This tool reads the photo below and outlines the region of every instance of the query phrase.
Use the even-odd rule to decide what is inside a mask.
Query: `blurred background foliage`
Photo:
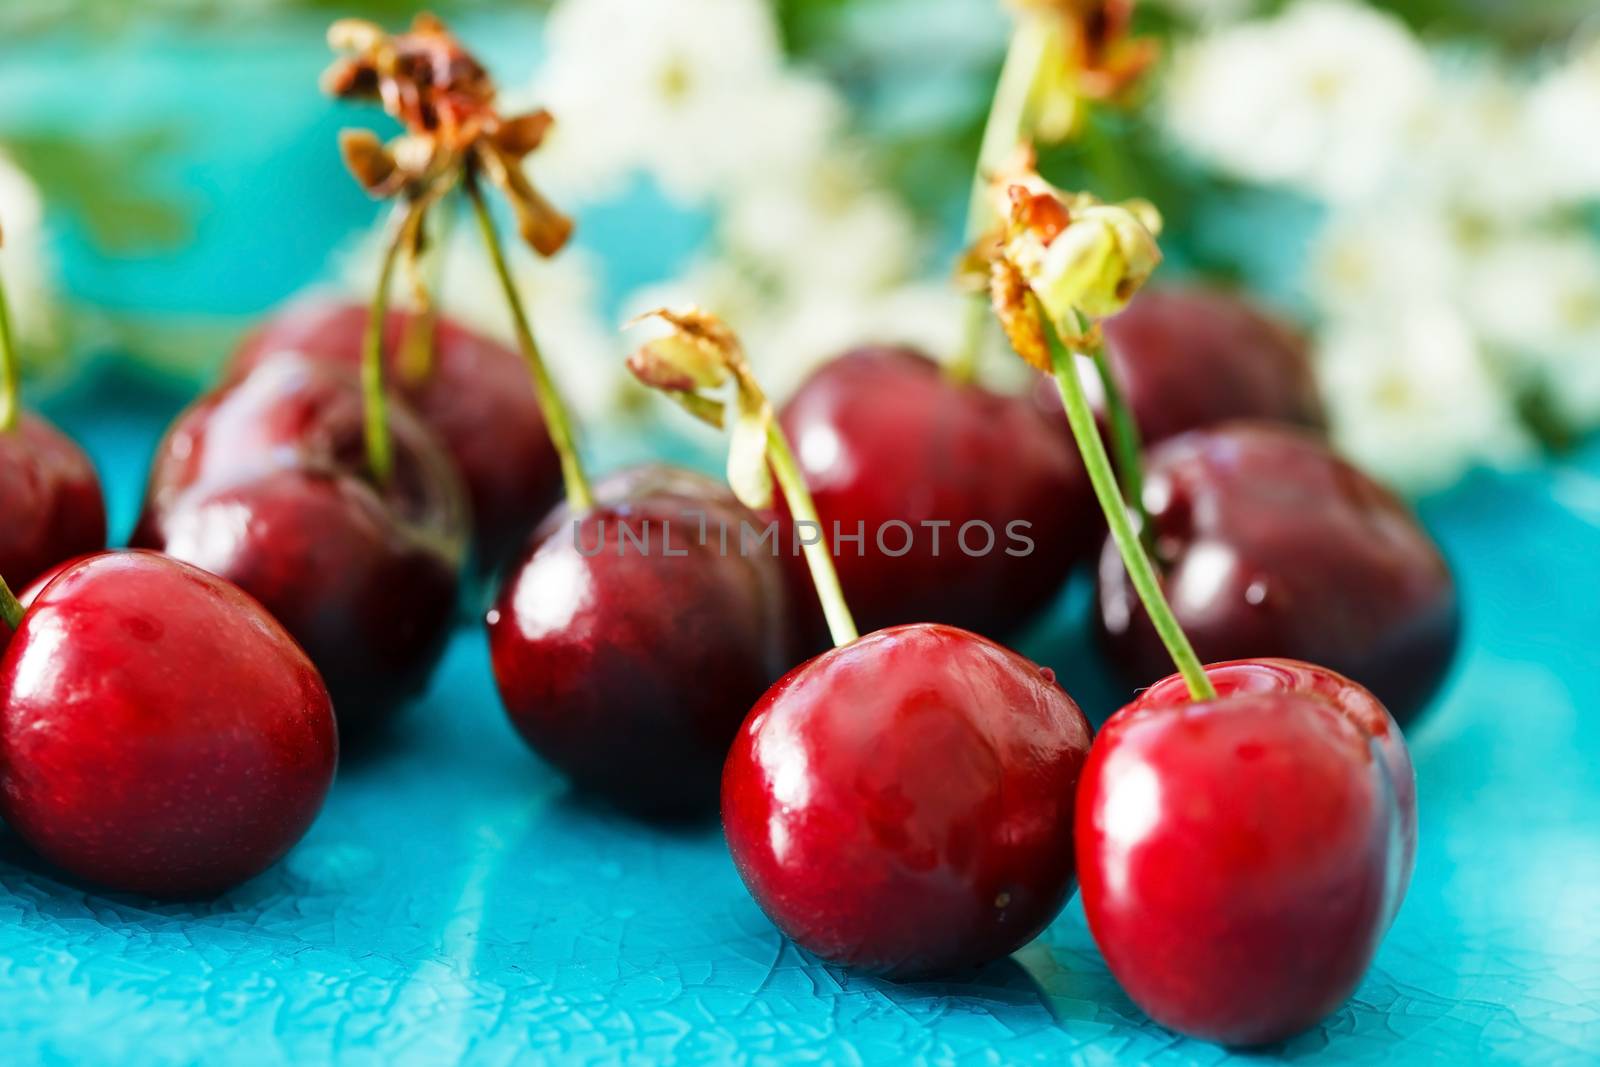
[[[1343,445],[1391,479],[1420,490],[1448,484],[1476,464],[1520,462],[1540,448],[1560,448],[1600,422],[1600,268],[1593,189],[1520,195],[1550,168],[1521,153],[1533,83],[1571,67],[1556,133],[1593,146],[1600,101],[1600,61],[1571,57],[1600,27],[1592,0],[1141,0],[1135,28],[1161,42],[1163,61],[1129,107],[1093,109],[1076,139],[1045,151],[1041,168],[1060,184],[1156,201],[1166,217],[1164,275],[1246,286],[1314,330]],[[579,244],[552,264],[522,263],[526,283],[548,294],[541,314],[581,405],[597,417],[631,410],[616,367],[615,323],[639,304],[692,298],[724,312],[771,358],[780,387],[837,347],[870,335],[946,349],[954,304],[945,280],[958,247],[971,169],[1011,23],[1003,0],[437,0],[426,7],[455,22],[518,99],[553,103],[560,139],[532,165],[580,220]],[[340,170],[333,137],[357,116],[316,95],[329,19],[356,14],[399,26],[419,8],[408,0],[5,0],[0,18],[0,212],[26,215],[30,196],[45,205],[36,241],[25,225],[0,260],[24,304],[25,343],[46,364],[97,352],[197,381],[255,315],[310,285],[361,286],[373,208]],[[1360,127],[1378,127],[1423,77],[1433,140],[1417,151],[1397,134],[1384,150],[1406,156],[1406,174],[1354,198],[1324,185],[1340,161],[1264,159],[1227,126],[1292,122],[1329,134],[1328,156],[1378,150]],[[1314,37],[1341,34],[1347,102],[1322,100],[1319,85],[1286,86],[1284,106],[1269,114],[1213,84],[1240,63],[1216,57],[1252,25],[1309,65],[1331,62]],[[711,69],[682,109],[641,66],[678,75],[673,49]],[[475,294],[475,262],[453,264],[457,313],[503,328]],[[1468,314],[1510,292],[1513,314]],[[1372,278],[1373,265],[1394,262],[1395,279]]]

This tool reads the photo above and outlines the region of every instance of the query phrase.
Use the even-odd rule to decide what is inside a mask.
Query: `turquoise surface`
[[[967,981],[892,985],[821,965],[780,938],[738,883],[716,828],[662,833],[583,806],[511,733],[492,690],[482,632],[465,621],[433,686],[382,749],[346,760],[325,811],[305,841],[277,868],[213,903],[176,906],[87,892],[43,870],[10,833],[0,832],[0,1063],[386,1063],[589,1061],[1070,1062],[1218,1063],[1226,1051],[1177,1038],[1146,1020],[1108,977],[1074,901],[1040,941]],[[1371,972],[1349,1003],[1316,1030],[1250,1062],[1591,1063],[1600,1057],[1600,447],[1519,475],[1484,475],[1424,505],[1424,514],[1458,567],[1467,603],[1466,645],[1451,686],[1412,734],[1423,824],[1416,882]],[[267,306],[316,276],[331,245],[372,212],[340,174],[328,146],[341,117],[301,90],[323,60],[299,28],[235,41],[212,36],[50,41],[8,54],[0,73],[1,124],[44,124],[91,110],[101,128],[157,113],[182,133],[174,159],[154,162],[155,179],[201,204],[196,231],[182,249],[105,255],[70,218],[56,220],[66,287],[78,298],[121,309],[244,314]],[[130,377],[108,358],[43,405],[90,448],[107,479],[119,538],[130,528],[149,452],[185,391]],[[702,231],[695,219],[657,214],[638,199],[580,220],[616,291],[667,273]],[[1120,698],[1084,648],[1081,579],[1024,643],[1099,718]],[[593,435],[602,467],[646,446]],[[114,72],[112,95],[82,70]],[[501,64],[532,62],[505,42]]]
[[[492,687],[481,628],[464,623],[431,689],[381,750],[346,759],[325,811],[304,842],[277,868],[213,903],[173,906],[85,891],[42,870],[11,835],[0,836],[0,1045],[7,1063],[184,1063],[224,1054],[230,1063],[387,1063],[587,1061],[719,1062],[784,1058],[841,1063],[1040,1061],[1218,1063],[1224,1050],[1176,1038],[1144,1018],[1107,975],[1074,901],[1040,941],[966,981],[896,986],[821,964],[784,942],[739,884],[716,828],[663,833],[585,806],[512,735]],[[1582,1063],[1600,1053],[1600,673],[1594,634],[1600,585],[1600,448],[1574,462],[1521,476],[1485,476],[1425,506],[1425,515],[1457,565],[1467,599],[1467,643],[1452,685],[1411,736],[1421,802],[1421,849],[1414,887],[1371,972],[1348,1004],[1317,1029],[1268,1054],[1296,1061]],[[52,412],[89,446],[110,481],[119,534],[130,526],[144,463],[178,395],[134,388],[114,374],[56,399]],[[1081,581],[1024,643],[1098,718],[1117,699],[1083,647]]]

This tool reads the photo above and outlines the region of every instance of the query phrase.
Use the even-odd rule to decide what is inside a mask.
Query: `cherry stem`
[[[1075,357],[1066,346],[1066,337],[1079,334],[1058,321],[1051,323],[1063,344],[1051,346],[1052,371],[1075,439],[1092,486],[1131,581],[1159,637],[1184,680],[1193,701],[1215,700],[1216,694],[1194,650],[1165,597],[1157,573],[1133,525],[1109,457],[1075,366]]]
[[[5,581],[3,577],[0,577],[0,619],[11,631],[15,632],[21,624],[25,610]]]
[[[451,208],[456,201],[444,199],[430,215],[443,218],[433,239],[434,253],[427,264],[419,263],[415,255],[408,253],[406,263],[414,307],[413,314],[407,319],[399,356],[399,373],[403,382],[410,386],[420,385],[431,376],[435,362],[439,316],[436,295],[441,289],[440,277],[450,236],[457,216]]]
[[[364,406],[364,431],[369,466],[376,482],[381,486],[387,484],[393,472],[393,453],[388,421],[388,406],[385,378],[384,336],[386,331],[390,294],[394,272],[407,236],[411,205],[398,205],[392,219],[390,236],[386,244],[380,266],[378,283],[371,300],[363,340],[361,378]]]
[[[833,643],[838,648],[859,638],[859,632],[845,598],[831,554],[831,549],[812,498],[786,436],[777,420],[773,419],[769,425],[767,437],[768,460],[797,530],[802,522],[811,524],[818,532],[817,540],[804,542],[803,549],[809,570],[820,601]]]
[[[559,457],[568,506],[575,512],[582,513],[594,508],[594,496],[578,456],[574,437],[566,407],[547,369],[533,335],[525,309],[507,265],[505,255],[494,222],[474,174],[468,172],[463,183],[478,222],[485,246],[509,307],[520,348],[529,366],[537,401],[543,414],[551,441]]]
[[[1155,556],[1153,532],[1144,502],[1143,451],[1141,436],[1125,397],[1113,374],[1103,337],[1099,337],[1089,353],[1102,386],[1116,464],[1125,504],[1137,517],[1140,540],[1146,552]],[[1087,319],[1079,315],[1080,330],[1086,335],[1091,327]]]
[[[16,634],[16,627],[22,624],[22,603],[11,590],[10,585],[5,585],[5,579],[0,576],[0,622],[5,622],[6,628]]]
[[[1048,37],[1035,18],[1022,18],[1012,33],[983,132],[969,199],[965,232],[968,243],[976,240],[997,221],[990,201],[989,182],[991,173],[1006,163],[1010,155],[1027,139],[1028,106],[1046,51]],[[962,346],[948,366],[948,374],[957,381],[974,381],[987,339],[991,336],[989,299],[986,293],[977,293],[968,300]]]
[[[8,303],[2,279],[0,282],[0,432],[9,432],[15,429],[20,419],[20,359],[13,340]]]

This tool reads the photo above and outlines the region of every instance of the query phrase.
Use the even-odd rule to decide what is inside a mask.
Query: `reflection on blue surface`
[[[788,1053],[842,1063],[949,1059],[1221,1062],[1224,1051],[1175,1038],[1143,1018],[1109,978],[1074,903],[1039,942],[964,982],[895,986],[821,965],[785,943],[742,890],[716,830],[655,832],[579,804],[512,734],[493,693],[481,631],[464,628],[432,688],[383,749],[345,762],[323,817],[285,863],[219,902],[172,907],[87,893],[44,872],[12,836],[0,837],[0,971],[6,991],[0,1033],[22,1061],[185,1062],[227,1044],[234,1062],[309,1062],[340,1053],[353,1062],[432,1063],[463,1054],[495,1063],[547,1055],[708,1059]],[[1417,881],[1370,975],[1344,1010],[1274,1054],[1296,1060],[1385,1059],[1455,1062],[1585,1062],[1600,1048],[1600,955],[1596,919],[1600,866],[1600,665],[1594,635],[1600,568],[1600,449],[1573,465],[1518,477],[1485,477],[1429,505],[1425,513],[1460,569],[1468,605],[1468,642],[1454,685],[1412,736],[1423,813]],[[66,399],[55,414],[87,443],[113,485],[117,531],[128,529],[143,465],[175,397],[132,395],[114,383],[120,415],[97,389]],[[1098,718],[1116,699],[1081,644],[1084,590],[1076,587],[1024,647],[1052,667]]]

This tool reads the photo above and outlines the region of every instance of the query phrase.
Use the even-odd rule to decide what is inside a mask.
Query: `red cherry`
[[[160,550],[231,580],[260,600],[304,647],[327,681],[345,736],[381,721],[423,690],[448,637],[468,531],[465,502],[449,459],[429,432],[398,403],[389,410],[397,467],[381,494],[365,475],[361,395],[352,380],[328,367],[288,355],[265,363],[237,384],[208,394],[177,419],[158,451],[134,545]]]
[[[106,514],[101,487],[90,459],[78,445],[44,419],[24,412],[14,429],[0,432],[0,539],[0,574],[18,590],[56,563],[106,547]]]
[[[1207,667],[1218,699],[1194,703],[1180,681],[1169,679],[1111,717],[1097,738],[1079,785],[1075,851],[1088,924],[1113,974],[1134,1001],[1156,1021],[1185,1035],[1232,1045],[1258,1045],[1284,1039],[1313,1025],[1344,1002],[1362,977],[1405,889],[1415,837],[1414,783],[1400,731],[1369,692],[1326,668],[1278,660]]]
[[[793,661],[781,566],[769,553],[740,554],[741,522],[758,529],[761,524],[722,487],[695,474],[663,467],[646,467],[608,479],[597,487],[599,505],[576,521],[564,507],[553,513],[508,575],[487,621],[495,678],[512,722],[530,746],[572,779],[577,787],[638,813],[674,817],[715,810],[722,761],[745,713]]]
[[[1434,543],[1400,500],[1303,431],[1261,423],[1236,423],[1175,437],[1147,455],[1145,497],[1172,607],[1202,661],[1279,655],[1324,663],[1368,686],[1404,724],[1426,705],[1447,672],[1459,639],[1459,609],[1452,574]],[[1170,670],[1170,662],[1128,580],[1114,545],[1107,543],[1101,558],[1099,585],[1101,638],[1131,683],[1146,684]]]
[[[1147,445],[1183,432],[1235,418],[1255,418],[1319,429],[1324,426],[1323,410],[1307,344],[1296,332],[1235,295],[1203,288],[1142,291],[1124,311],[1103,323],[1108,359],[1118,386]],[[1044,377],[1034,395],[1065,435],[1069,433],[1055,383]],[[1076,363],[1092,399],[1103,394],[1092,363],[1081,357]]]
[[[817,371],[785,405],[780,416],[830,539],[836,522],[845,536],[864,531],[864,542],[833,541],[841,584],[863,630],[931,618],[1000,638],[1054,599],[1075,561],[1083,557],[1100,527],[1086,477],[1076,456],[1029,401],[954,382],[926,357],[904,348],[862,348],[846,354]],[[804,562],[786,531],[783,555],[789,560],[796,604],[805,609],[816,603]],[[947,523],[938,530],[922,526],[924,522]]]
[[[520,354],[443,317],[437,323],[432,373],[419,382],[408,381],[400,365],[408,315],[394,311],[387,317],[385,349],[389,365],[389,381],[441,440],[450,453],[470,496],[479,564],[489,571],[520,548],[529,532],[562,494],[561,470],[532,387],[527,365]],[[268,357],[293,350],[352,372],[360,366],[368,310],[352,303],[317,302],[291,306],[264,324],[241,345],[230,365],[229,378],[236,381]]]
[[[1072,834],[1074,790],[1091,741],[1088,721],[1047,670],[977,635],[939,624],[916,624],[880,631],[822,655],[788,673],[752,709],[728,757],[722,785],[724,826],[737,869],[761,908],[794,942],[830,961],[898,978],[961,970],[1003,957],[1036,936],[1058,914],[1073,886]]]
[[[331,785],[337,759],[337,737],[327,691],[307,656],[259,604],[229,583],[176,561],[144,551],[96,555],[70,566],[39,592],[0,661],[0,812],[12,829],[45,858],[77,877],[109,888],[161,897],[185,897],[218,893],[267,869],[305,834]]]

